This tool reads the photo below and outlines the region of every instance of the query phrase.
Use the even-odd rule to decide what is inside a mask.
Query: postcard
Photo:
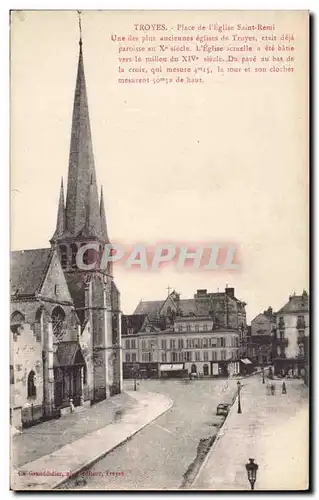
[[[11,186],[10,387],[11,490],[82,490],[305,491],[309,489],[309,335],[309,12],[305,11],[23,10],[10,12]]]

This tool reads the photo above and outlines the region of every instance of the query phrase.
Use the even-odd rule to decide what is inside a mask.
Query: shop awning
[[[160,370],[161,372],[166,371],[178,371],[183,370],[183,364],[164,364],[160,366]]]
[[[247,358],[243,358],[245,359],[241,359],[241,362],[245,364],[245,365],[252,364],[252,362]]]

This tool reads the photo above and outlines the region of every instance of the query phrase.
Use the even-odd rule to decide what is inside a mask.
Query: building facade
[[[305,376],[308,371],[308,351],[310,330],[309,317],[309,297],[305,289],[301,295],[293,295],[289,297],[289,301],[276,313],[276,329],[274,337],[274,344],[275,354],[273,360],[275,371],[277,375]]]
[[[93,152],[83,60],[82,43],[80,39],[80,43],[72,121],[67,191],[65,204],[63,182],[61,185],[56,228],[50,242],[50,248],[12,252],[11,263],[11,362],[10,366],[11,390],[11,420],[14,426],[29,425],[44,418],[54,418],[72,400],[75,406],[100,401],[122,390],[121,320],[120,295],[114,281],[111,266],[103,270],[99,269],[98,262],[104,245],[109,243],[102,190],[99,200]],[[76,260],[79,249],[87,243],[95,243],[98,249],[95,253],[89,250],[84,253],[83,263],[91,268],[79,268]]]
[[[274,334],[276,327],[276,316],[271,307],[259,314],[252,320],[251,325],[248,331],[247,340],[247,355],[254,365],[262,366],[263,365],[269,365],[272,363],[273,351],[273,344]]]
[[[201,376],[212,376],[236,374],[240,372],[240,344],[243,331],[246,331],[246,322],[245,303],[236,299],[233,288],[226,288],[224,293],[207,293],[207,290],[198,290],[193,299],[180,299],[180,295],[174,291],[163,301],[140,302],[133,315],[123,315],[122,322],[123,356],[123,375],[129,378],[137,367],[141,377],[163,377],[172,375],[176,372],[191,373]]]

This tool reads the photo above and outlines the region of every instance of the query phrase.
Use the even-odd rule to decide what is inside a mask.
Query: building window
[[[187,325],[186,327],[186,331],[189,332],[191,331],[191,325]]]
[[[203,344],[203,348],[207,348],[208,346],[208,339],[207,338],[203,338],[202,340]]]
[[[130,353],[126,353],[125,356],[125,360],[128,364],[130,361]]]
[[[60,306],[58,306],[53,309],[51,317],[52,321],[52,325],[53,333],[55,337],[57,340],[61,340],[65,333],[65,314],[63,310]]]
[[[131,341],[131,349],[136,349],[136,341],[137,340],[133,339]]]
[[[195,331],[198,332],[199,330],[199,326],[197,323],[195,326]]]
[[[36,396],[35,376],[35,371],[31,371],[28,376],[27,383],[27,397],[30,398],[35,398]]]
[[[179,349],[183,349],[184,346],[183,339],[178,339],[178,347]]]
[[[127,334],[134,334],[134,329],[132,328],[128,328],[127,330]]]
[[[212,354],[212,361],[217,361],[217,351],[214,351],[213,349]]]
[[[10,326],[11,332],[13,333],[13,337],[16,341],[18,335],[20,335],[23,328],[23,323],[25,322],[25,318],[23,314],[18,311],[16,311],[11,315]]]
[[[126,349],[130,349],[130,340],[126,339],[125,343],[125,347]]]
[[[220,340],[220,347],[226,347],[226,339],[223,337],[221,337]]]
[[[209,374],[209,368],[207,364],[204,364],[203,367],[203,372],[204,376],[208,376]]]
[[[14,369],[13,365],[10,365],[10,384],[14,384]]]
[[[203,326],[203,331],[207,331],[208,329],[208,327],[205,323]]]
[[[132,362],[136,362],[137,359],[135,358],[137,358],[136,353],[132,353],[131,356],[131,358]]]
[[[190,339],[187,339],[186,342],[187,349],[191,348],[191,343]]]
[[[221,360],[226,360],[226,352],[227,351],[223,350],[221,352]]]
[[[145,340],[142,340],[141,345],[143,350],[144,349],[146,348],[146,344]]]
[[[167,354],[166,352],[162,352],[161,356],[162,362],[166,362],[167,360]]]
[[[166,339],[162,339],[161,341],[161,345],[162,349],[166,349]]]
[[[181,325],[178,326],[178,331],[181,332],[183,331],[183,326]]]
[[[200,351],[196,351],[195,354],[195,361],[200,361]]]
[[[170,349],[175,349],[175,339],[170,339]]]
[[[185,359],[185,361],[189,362],[192,361],[192,353],[191,351],[187,351],[184,353]]]
[[[177,354],[176,352],[172,352],[171,355],[171,359],[173,363],[177,361]]]
[[[204,361],[208,361],[209,360],[208,357],[208,351],[204,351],[203,355],[204,359]]]

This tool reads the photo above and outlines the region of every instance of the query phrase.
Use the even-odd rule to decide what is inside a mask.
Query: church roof
[[[50,262],[52,251],[50,248],[43,248],[41,249],[23,250],[11,252],[11,296],[17,297],[22,296],[32,296],[40,290]]]

